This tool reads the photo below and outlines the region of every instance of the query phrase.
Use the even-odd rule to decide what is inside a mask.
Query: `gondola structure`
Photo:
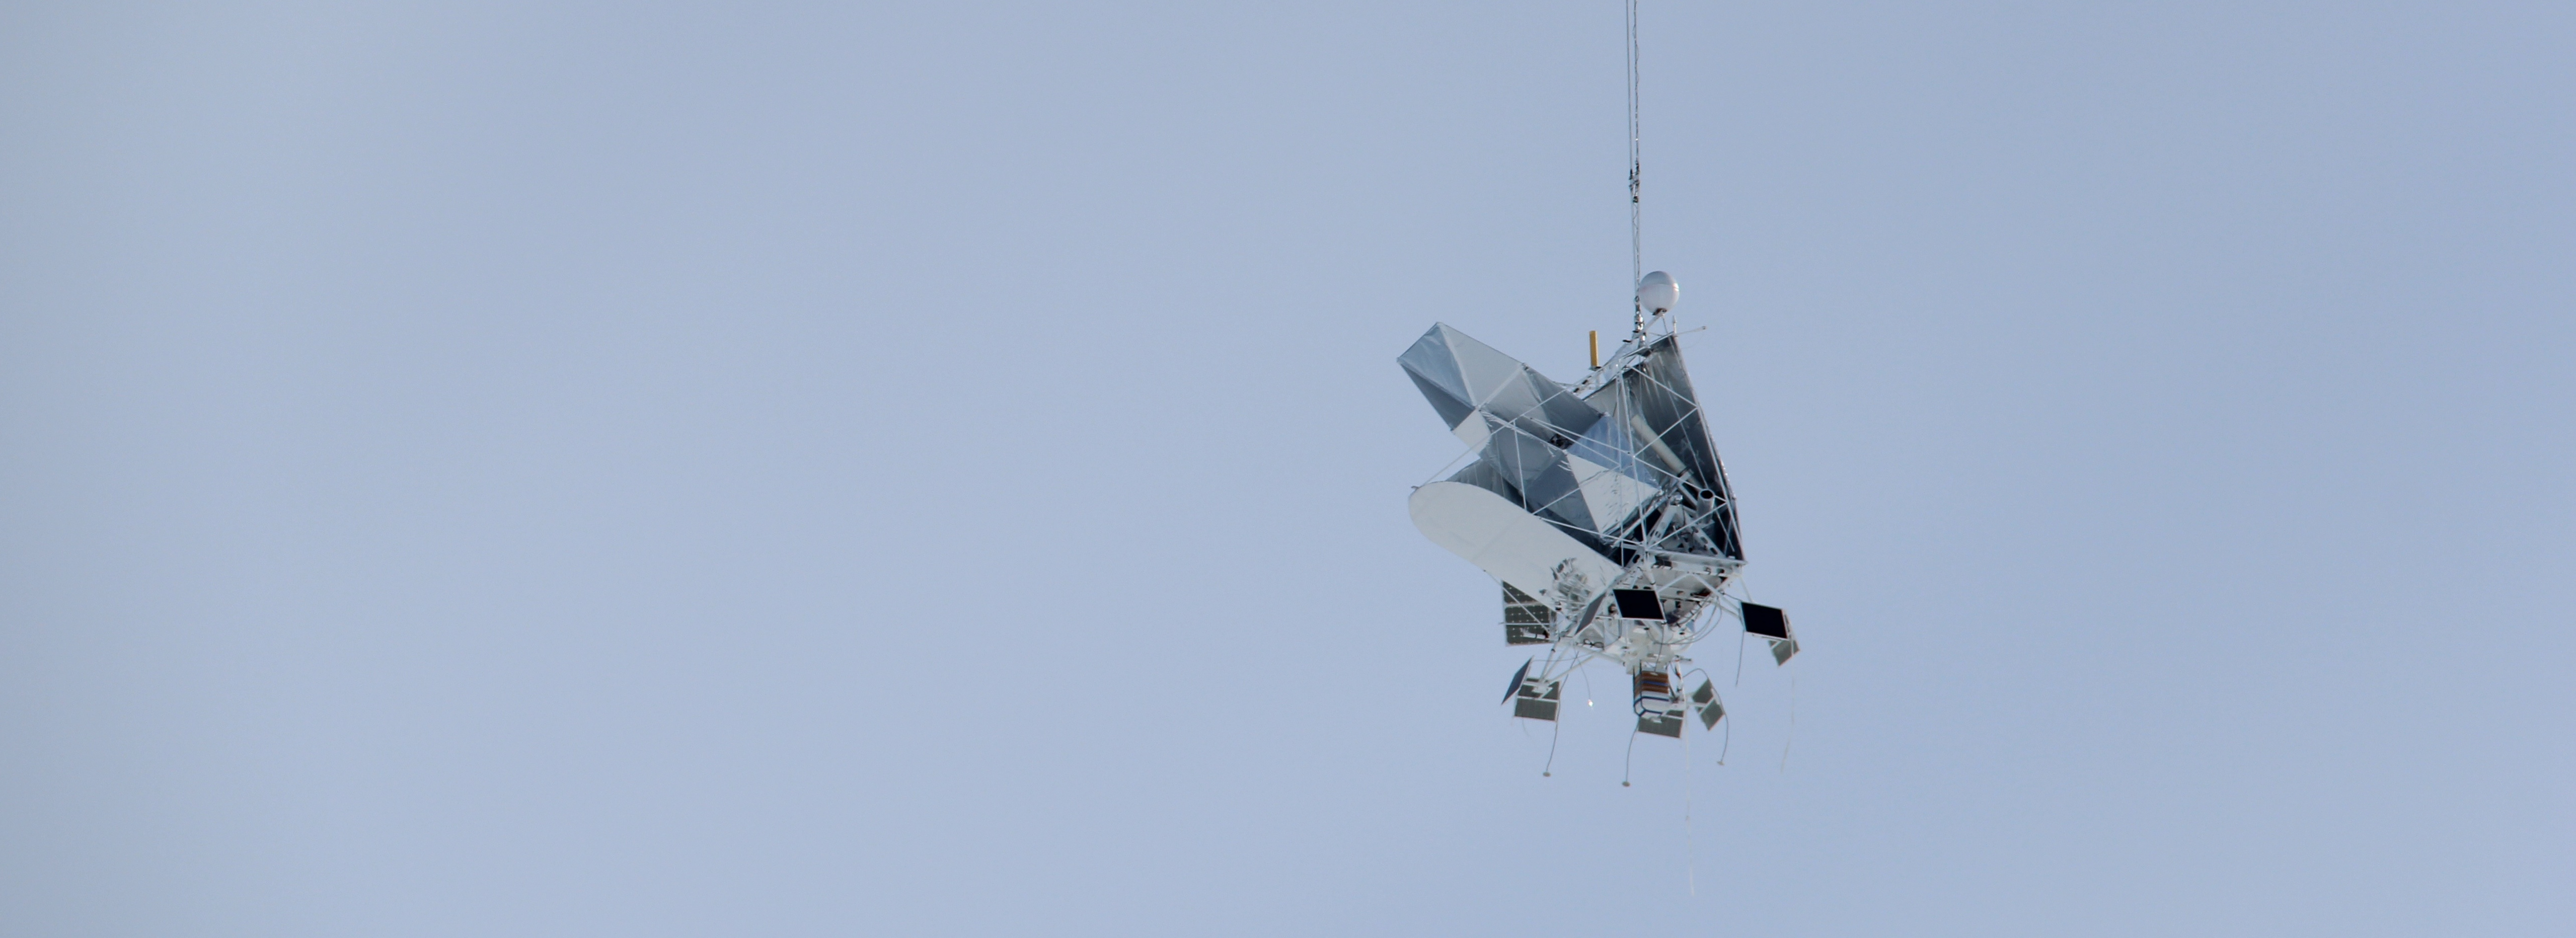
[[[1714,685],[1705,678],[1685,696],[1676,683],[1691,645],[1732,625],[1765,640],[1776,663],[1785,664],[1799,649],[1785,611],[1743,600],[1737,587],[1745,562],[1735,500],[1685,364],[1670,313],[1679,296],[1675,280],[1659,271],[1643,277],[1632,335],[1573,386],[1568,387],[1445,323],[1434,325],[1397,360],[1441,420],[1474,454],[1462,467],[1414,488],[1407,505],[1413,522],[1428,539],[1482,569],[1499,582],[1502,638],[1508,645],[1544,646],[1511,680],[1505,700],[1520,719],[1556,720],[1564,678],[1590,663],[1611,662],[1630,676],[1637,732],[1678,738],[1692,718],[1712,729],[1726,712]]]

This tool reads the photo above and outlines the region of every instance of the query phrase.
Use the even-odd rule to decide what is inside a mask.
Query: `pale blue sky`
[[[2576,930],[2576,496],[2576,13],[2551,4],[1691,4],[1645,4],[1646,263],[1679,276],[1692,365],[1741,500],[1754,597],[1791,609],[1808,651],[1786,669],[1747,663],[1725,765],[1710,737],[1637,743],[1635,788],[1619,788],[1624,702],[1571,714],[1549,779],[1546,733],[1495,706],[1519,655],[1501,646],[1492,581],[1412,530],[1403,497],[1458,451],[1392,359],[1437,319],[1564,378],[1628,309],[1621,9],[1616,4],[960,6],[19,4],[0,11],[0,802],[0,932],[12,935],[1688,934],[2547,935]]]

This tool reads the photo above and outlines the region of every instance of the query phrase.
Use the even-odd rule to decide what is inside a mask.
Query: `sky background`
[[[1790,609],[1807,650],[1784,669],[1715,640],[1697,650],[1733,705],[1732,733],[1637,741],[1627,789],[1625,691],[1611,671],[1550,737],[1495,704],[1523,654],[1502,646],[1493,582],[1413,531],[1403,504],[1458,449],[1393,358],[1441,320],[1565,380],[1579,376],[1586,330],[1622,330],[1629,305],[1622,11],[1613,3],[1227,5],[9,4],[0,15],[0,932],[12,935],[1688,934],[2565,935],[2576,929],[2576,136],[2576,7],[2538,3],[1648,4],[1644,12],[1645,264],[1679,277],[1688,356],[1741,502],[1753,597]]]

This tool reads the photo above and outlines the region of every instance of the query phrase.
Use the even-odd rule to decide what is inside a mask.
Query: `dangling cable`
[[[1717,765],[1724,766],[1726,757],[1731,748],[1731,728],[1734,721],[1730,719],[1722,721],[1727,725],[1723,739],[1721,753],[1717,761]]]
[[[1796,690],[1795,674],[1791,674],[1791,693],[1789,715],[1789,731],[1784,742],[1783,754],[1781,758],[1780,771],[1785,773],[1785,765],[1791,746],[1794,742]]]
[[[1685,816],[1686,882],[1691,895],[1696,896],[1695,875],[1695,838],[1692,822],[1692,778],[1689,735],[1685,734],[1682,740],[1685,750]]]
[[[1741,675],[1745,646],[1749,638],[1749,630],[1739,635],[1739,645],[1736,664],[1736,670],[1734,686],[1741,688]],[[1741,622],[1743,616],[1741,610],[1742,603],[1750,599],[1749,585],[1740,576],[1736,583],[1744,592],[1744,598],[1739,600],[1738,617]]]
[[[1552,763],[1557,747],[1558,738],[1561,731],[1561,721],[1551,720],[1552,727],[1551,736],[1551,746],[1547,760],[1542,773],[1542,777],[1552,777]]]
[[[1630,780],[1632,773],[1634,743],[1638,734],[1632,731],[1627,747],[1627,754],[1623,761],[1623,787],[1630,787]]]
[[[1736,658],[1736,665],[1734,681],[1734,686],[1739,689],[1741,685],[1741,675],[1745,644],[1748,640],[1749,632],[1739,636],[1739,646]]]
[[[1638,0],[1629,0],[1626,11],[1627,23],[1627,78],[1629,153],[1631,164],[1628,185],[1631,197],[1632,248],[1632,286],[1642,279],[1641,166],[1639,120],[1639,83]]]

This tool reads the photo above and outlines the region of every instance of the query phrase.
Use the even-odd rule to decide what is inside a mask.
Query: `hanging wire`
[[[1692,823],[1693,790],[1689,735],[1685,734],[1682,739],[1684,752],[1685,799],[1684,828],[1687,885],[1691,895],[1696,896],[1695,853],[1695,836]]]
[[[1686,731],[1681,738],[1684,751],[1684,819],[1683,831],[1685,843],[1686,869],[1686,882],[1690,895],[1696,896],[1695,832],[1693,826],[1693,804],[1695,784],[1692,769],[1692,759],[1690,741],[1691,734]],[[1704,683],[1710,680],[1703,669],[1692,669],[1702,676]]]
[[[1779,771],[1784,772],[1790,749],[1794,742],[1796,694],[1796,677],[1792,673],[1790,682],[1789,732],[1784,742]]]
[[[1631,165],[1627,186],[1631,197],[1632,259],[1632,286],[1642,279],[1641,168],[1639,120],[1639,85],[1638,0],[1629,0],[1626,7],[1627,53],[1628,147]]]
[[[1735,686],[1740,688],[1745,645],[1749,640],[1749,632],[1739,635],[1739,646],[1736,658]],[[1739,573],[1737,584],[1744,594],[1744,598],[1738,601],[1739,613],[1739,619],[1742,619],[1741,604],[1750,600],[1749,581]]]
[[[1542,777],[1552,777],[1552,763],[1557,748],[1558,736],[1561,730],[1561,720],[1551,720],[1551,744],[1546,764],[1543,768]]]
[[[1739,634],[1739,646],[1736,657],[1736,663],[1734,681],[1734,686],[1740,688],[1745,646],[1749,636]]]
[[[1633,748],[1638,734],[1632,731],[1627,746],[1626,755],[1623,759],[1623,774],[1622,787],[1630,787],[1632,774],[1633,760]]]
[[[1726,757],[1731,748],[1731,729],[1735,722],[1731,718],[1722,721],[1725,725],[1725,731],[1719,756],[1716,764],[1723,767],[1726,763]]]

